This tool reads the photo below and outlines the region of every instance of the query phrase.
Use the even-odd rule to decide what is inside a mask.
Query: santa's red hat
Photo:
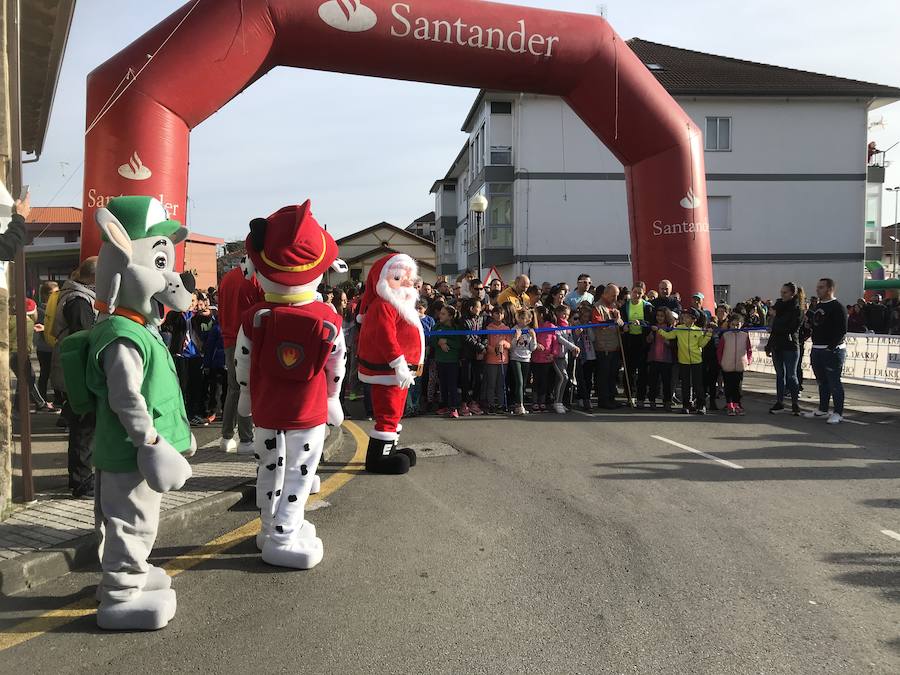
[[[393,253],[385,256],[374,263],[368,274],[364,293],[360,302],[357,317],[358,322],[362,322],[369,305],[378,297],[378,284],[386,279],[391,267],[398,263],[411,270],[414,277],[418,272],[417,264],[411,256],[401,253]]]
[[[246,240],[246,250],[255,272],[274,283],[286,286],[302,286],[317,280],[337,260],[338,248],[332,236],[320,226],[311,213],[309,199],[304,204],[285,207],[265,219],[257,218],[250,223],[250,233]]]

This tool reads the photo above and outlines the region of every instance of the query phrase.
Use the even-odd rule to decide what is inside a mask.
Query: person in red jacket
[[[242,417],[237,415],[239,388],[235,370],[235,346],[243,314],[253,306],[264,299],[264,293],[254,275],[250,274],[247,264],[247,258],[244,256],[239,267],[234,268],[223,276],[218,289],[218,318],[226,355],[225,361],[228,374],[226,399],[224,404],[221,446],[222,450],[242,454],[253,454],[253,423],[251,417]],[[235,424],[236,422],[240,445],[234,440]]]
[[[416,462],[416,453],[411,449],[397,447],[408,390],[422,371],[424,360],[424,333],[415,304],[419,294],[414,285],[418,277],[417,263],[407,254],[389,254],[375,263],[368,274],[365,293],[360,305],[360,314],[357,318],[361,323],[357,363],[360,381],[370,385],[375,425],[370,437],[366,461],[366,470],[374,473],[391,474],[405,474]]]
[[[345,346],[340,317],[331,305],[316,301],[316,288],[328,267],[344,273],[348,267],[337,258],[337,247],[333,238],[312,217],[309,200],[302,205],[285,207],[266,219],[253,219],[246,242],[249,264],[265,293],[265,299],[244,313],[236,345],[236,371],[240,393],[238,414],[252,416],[255,424],[254,449],[258,461],[257,504],[261,511],[261,531],[256,541],[265,563],[299,569],[311,569],[323,559],[323,546],[314,526],[305,519],[305,505],[310,494],[318,491],[319,481],[316,475],[326,435],[326,425],[340,426],[344,419],[339,396],[345,369]]]

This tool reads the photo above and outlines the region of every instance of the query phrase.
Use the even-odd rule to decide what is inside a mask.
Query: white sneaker
[[[830,414],[817,409],[816,410],[803,413],[803,417],[808,419],[825,417]]]
[[[843,421],[843,417],[836,413],[832,413],[826,422],[829,424],[838,424]]]
[[[237,455],[255,455],[254,447],[252,442],[246,442],[248,443],[241,442],[237,447]]]
[[[567,410],[562,403],[557,403],[555,404],[554,405],[554,411],[558,414],[566,414]]]
[[[220,441],[220,449],[227,453],[237,453],[238,444],[234,438],[228,439],[222,438]]]

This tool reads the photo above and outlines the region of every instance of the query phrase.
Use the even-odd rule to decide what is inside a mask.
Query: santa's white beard
[[[379,296],[391,304],[397,310],[407,323],[416,326],[420,325],[420,318],[415,306],[416,302],[419,297],[418,291],[412,287],[402,287],[395,289],[391,288],[387,280],[379,281],[376,289]]]

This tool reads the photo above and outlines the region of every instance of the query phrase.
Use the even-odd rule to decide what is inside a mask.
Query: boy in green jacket
[[[706,415],[702,350],[712,337],[712,328],[702,329],[695,325],[699,317],[699,312],[693,308],[688,308],[681,316],[682,325],[672,329],[660,328],[653,325],[652,330],[659,333],[665,340],[675,340],[677,345],[677,354],[682,391],[683,413],[688,415],[692,412],[699,415]]]

